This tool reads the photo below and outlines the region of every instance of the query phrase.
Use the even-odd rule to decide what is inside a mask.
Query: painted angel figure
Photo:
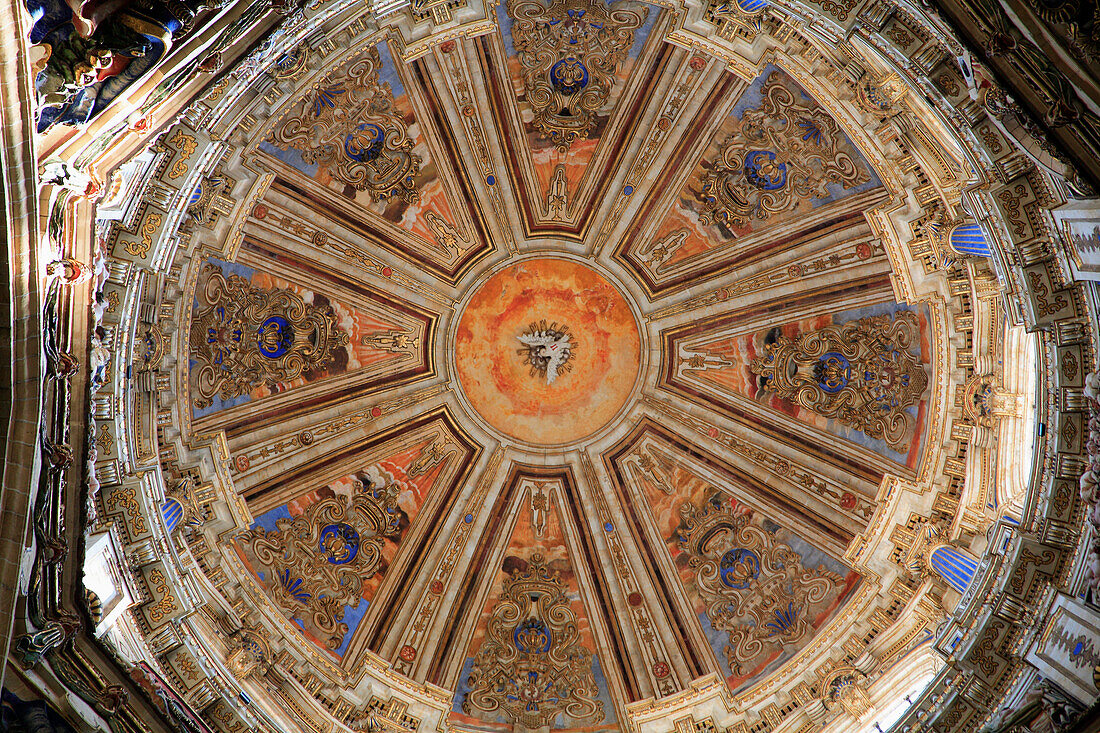
[[[567,363],[572,355],[571,335],[566,328],[559,329],[555,323],[548,327],[544,322],[536,326],[534,325],[526,332],[516,338],[527,347],[516,351],[526,356],[526,360],[533,368],[532,373],[537,371],[545,375],[547,384],[553,384],[560,372],[567,371]]]

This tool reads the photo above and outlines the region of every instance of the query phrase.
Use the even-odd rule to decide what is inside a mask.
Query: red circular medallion
[[[454,345],[455,367],[460,385],[472,408],[496,429],[510,437],[537,445],[562,445],[588,437],[608,424],[628,400],[640,370],[641,340],[638,324],[624,295],[607,278],[589,266],[569,259],[548,257],[523,260],[492,275],[477,288],[461,315]]]

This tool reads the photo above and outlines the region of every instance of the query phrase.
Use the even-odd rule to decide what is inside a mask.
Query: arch
[[[871,702],[871,710],[858,721],[847,715],[837,715],[823,728],[822,733],[877,733],[888,730],[900,720],[932,681],[943,666],[943,660],[931,643],[933,636],[929,634],[924,636],[866,689]]]
[[[930,568],[956,590],[960,593],[964,593],[975,573],[979,561],[968,552],[951,545],[940,545],[933,550],[929,558]]]
[[[989,244],[980,225],[976,223],[964,223],[954,226],[948,236],[948,243],[953,252],[961,256],[972,256],[989,257],[991,253]]]

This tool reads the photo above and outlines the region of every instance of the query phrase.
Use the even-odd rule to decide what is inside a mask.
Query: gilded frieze
[[[715,221],[732,231],[756,221],[761,222],[814,200],[828,199],[835,190],[852,189],[871,180],[871,172],[827,111],[813,102],[781,72],[773,71],[765,79],[760,91],[760,102],[744,111],[727,136],[719,143],[716,157],[697,180],[693,192],[701,205],[700,218],[704,224]]]
[[[291,615],[308,614],[311,620],[326,637],[326,645],[333,650],[340,647],[349,628],[344,618],[346,607],[359,605],[364,577],[374,576],[382,563],[385,540],[400,533],[401,521],[397,501],[401,488],[390,473],[376,470],[353,482],[348,493],[332,493],[307,506],[300,516],[276,518],[274,531],[255,527],[242,534],[238,540],[273,580],[270,587],[274,601]]]
[[[708,497],[701,504],[683,503],[679,510],[682,522],[677,535],[680,550],[686,554],[688,567],[694,571],[694,588],[705,607],[706,617],[714,629],[729,636],[723,650],[732,675],[741,676],[758,664],[760,657],[800,647],[814,632],[813,619],[844,589],[844,576],[823,567],[805,568],[801,556],[778,538],[779,528],[772,523],[752,524],[752,511],[732,500],[719,494]]]
[[[581,644],[576,616],[570,607],[559,572],[548,567],[544,557],[536,552],[512,569],[488,620],[487,637],[475,657],[468,681],[470,687],[462,704],[464,712],[502,713],[507,720],[518,727],[536,729],[549,725],[560,715],[597,724],[605,718],[603,703],[597,697],[599,691],[592,673],[592,651]]]
[[[234,539],[235,558],[253,575],[264,592],[305,638],[337,659],[353,665],[362,659],[366,633],[380,617],[383,621],[408,599],[408,571],[417,560],[403,550],[410,543],[415,549],[425,537],[430,537],[443,507],[450,506],[468,468],[472,448],[437,411],[405,424],[399,432],[387,431],[328,455],[331,465],[318,475],[316,465],[283,471],[276,482],[258,487],[249,500],[249,508],[256,513],[252,526]]]
[[[699,652],[714,656],[711,669],[722,674],[730,691],[742,690],[812,643],[827,622],[854,597],[861,576],[822,546],[843,548],[844,544],[827,542],[808,514],[797,531],[778,523],[779,518],[796,519],[788,510],[770,511],[778,502],[766,494],[767,488],[730,476],[694,448],[679,444],[674,436],[651,424],[641,428],[615,452],[608,465],[616,476],[620,500],[641,534],[639,547],[655,553],[648,562],[667,578],[659,583],[678,583],[685,602],[679,624],[698,628],[680,642],[699,645]]]
[[[840,457],[828,443],[817,446],[818,455],[841,469],[877,484],[890,464],[919,470],[925,427],[932,418],[928,406],[932,352],[930,310],[883,303],[811,316],[805,309],[822,307],[809,294],[800,318],[776,324],[772,313],[750,308],[671,330],[666,334],[669,346],[676,345],[677,363],[667,382],[668,388],[741,421],[750,420],[761,429],[774,428],[773,435],[800,447],[807,444],[786,422],[789,418],[867,449],[869,458],[857,463]]]
[[[494,573],[459,674],[451,722],[463,726],[510,726],[512,730],[619,731],[618,717],[612,696],[614,671],[604,666],[597,635],[598,622],[589,615],[595,595],[593,580],[574,559],[586,550],[573,544],[578,529],[568,517],[572,503],[576,501],[575,486],[559,472],[542,471],[512,479],[494,510],[517,518]]]
[[[694,122],[678,138],[677,147],[669,155],[675,163],[659,171],[616,251],[637,273],[640,280],[654,293],[687,287],[701,279],[726,272],[747,253],[757,259],[773,248],[789,246],[793,232],[845,218],[850,229],[862,224],[864,212],[883,200],[885,194],[881,178],[838,120],[836,109],[820,103],[789,71],[768,64],[748,86],[724,79],[710,87]],[[762,236],[767,231],[776,235],[770,240]]]

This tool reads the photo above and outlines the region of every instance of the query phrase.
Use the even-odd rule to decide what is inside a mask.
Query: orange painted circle
[[[641,347],[639,327],[624,296],[606,278],[587,266],[563,258],[528,259],[492,275],[473,295],[459,321],[454,348],[455,366],[461,387],[472,407],[495,429],[519,441],[539,445],[560,445],[576,442],[599,431],[618,413],[632,392],[639,371]],[[552,383],[527,360],[530,347],[519,339],[540,330],[539,323],[558,324],[557,333],[568,330],[570,356]]]

